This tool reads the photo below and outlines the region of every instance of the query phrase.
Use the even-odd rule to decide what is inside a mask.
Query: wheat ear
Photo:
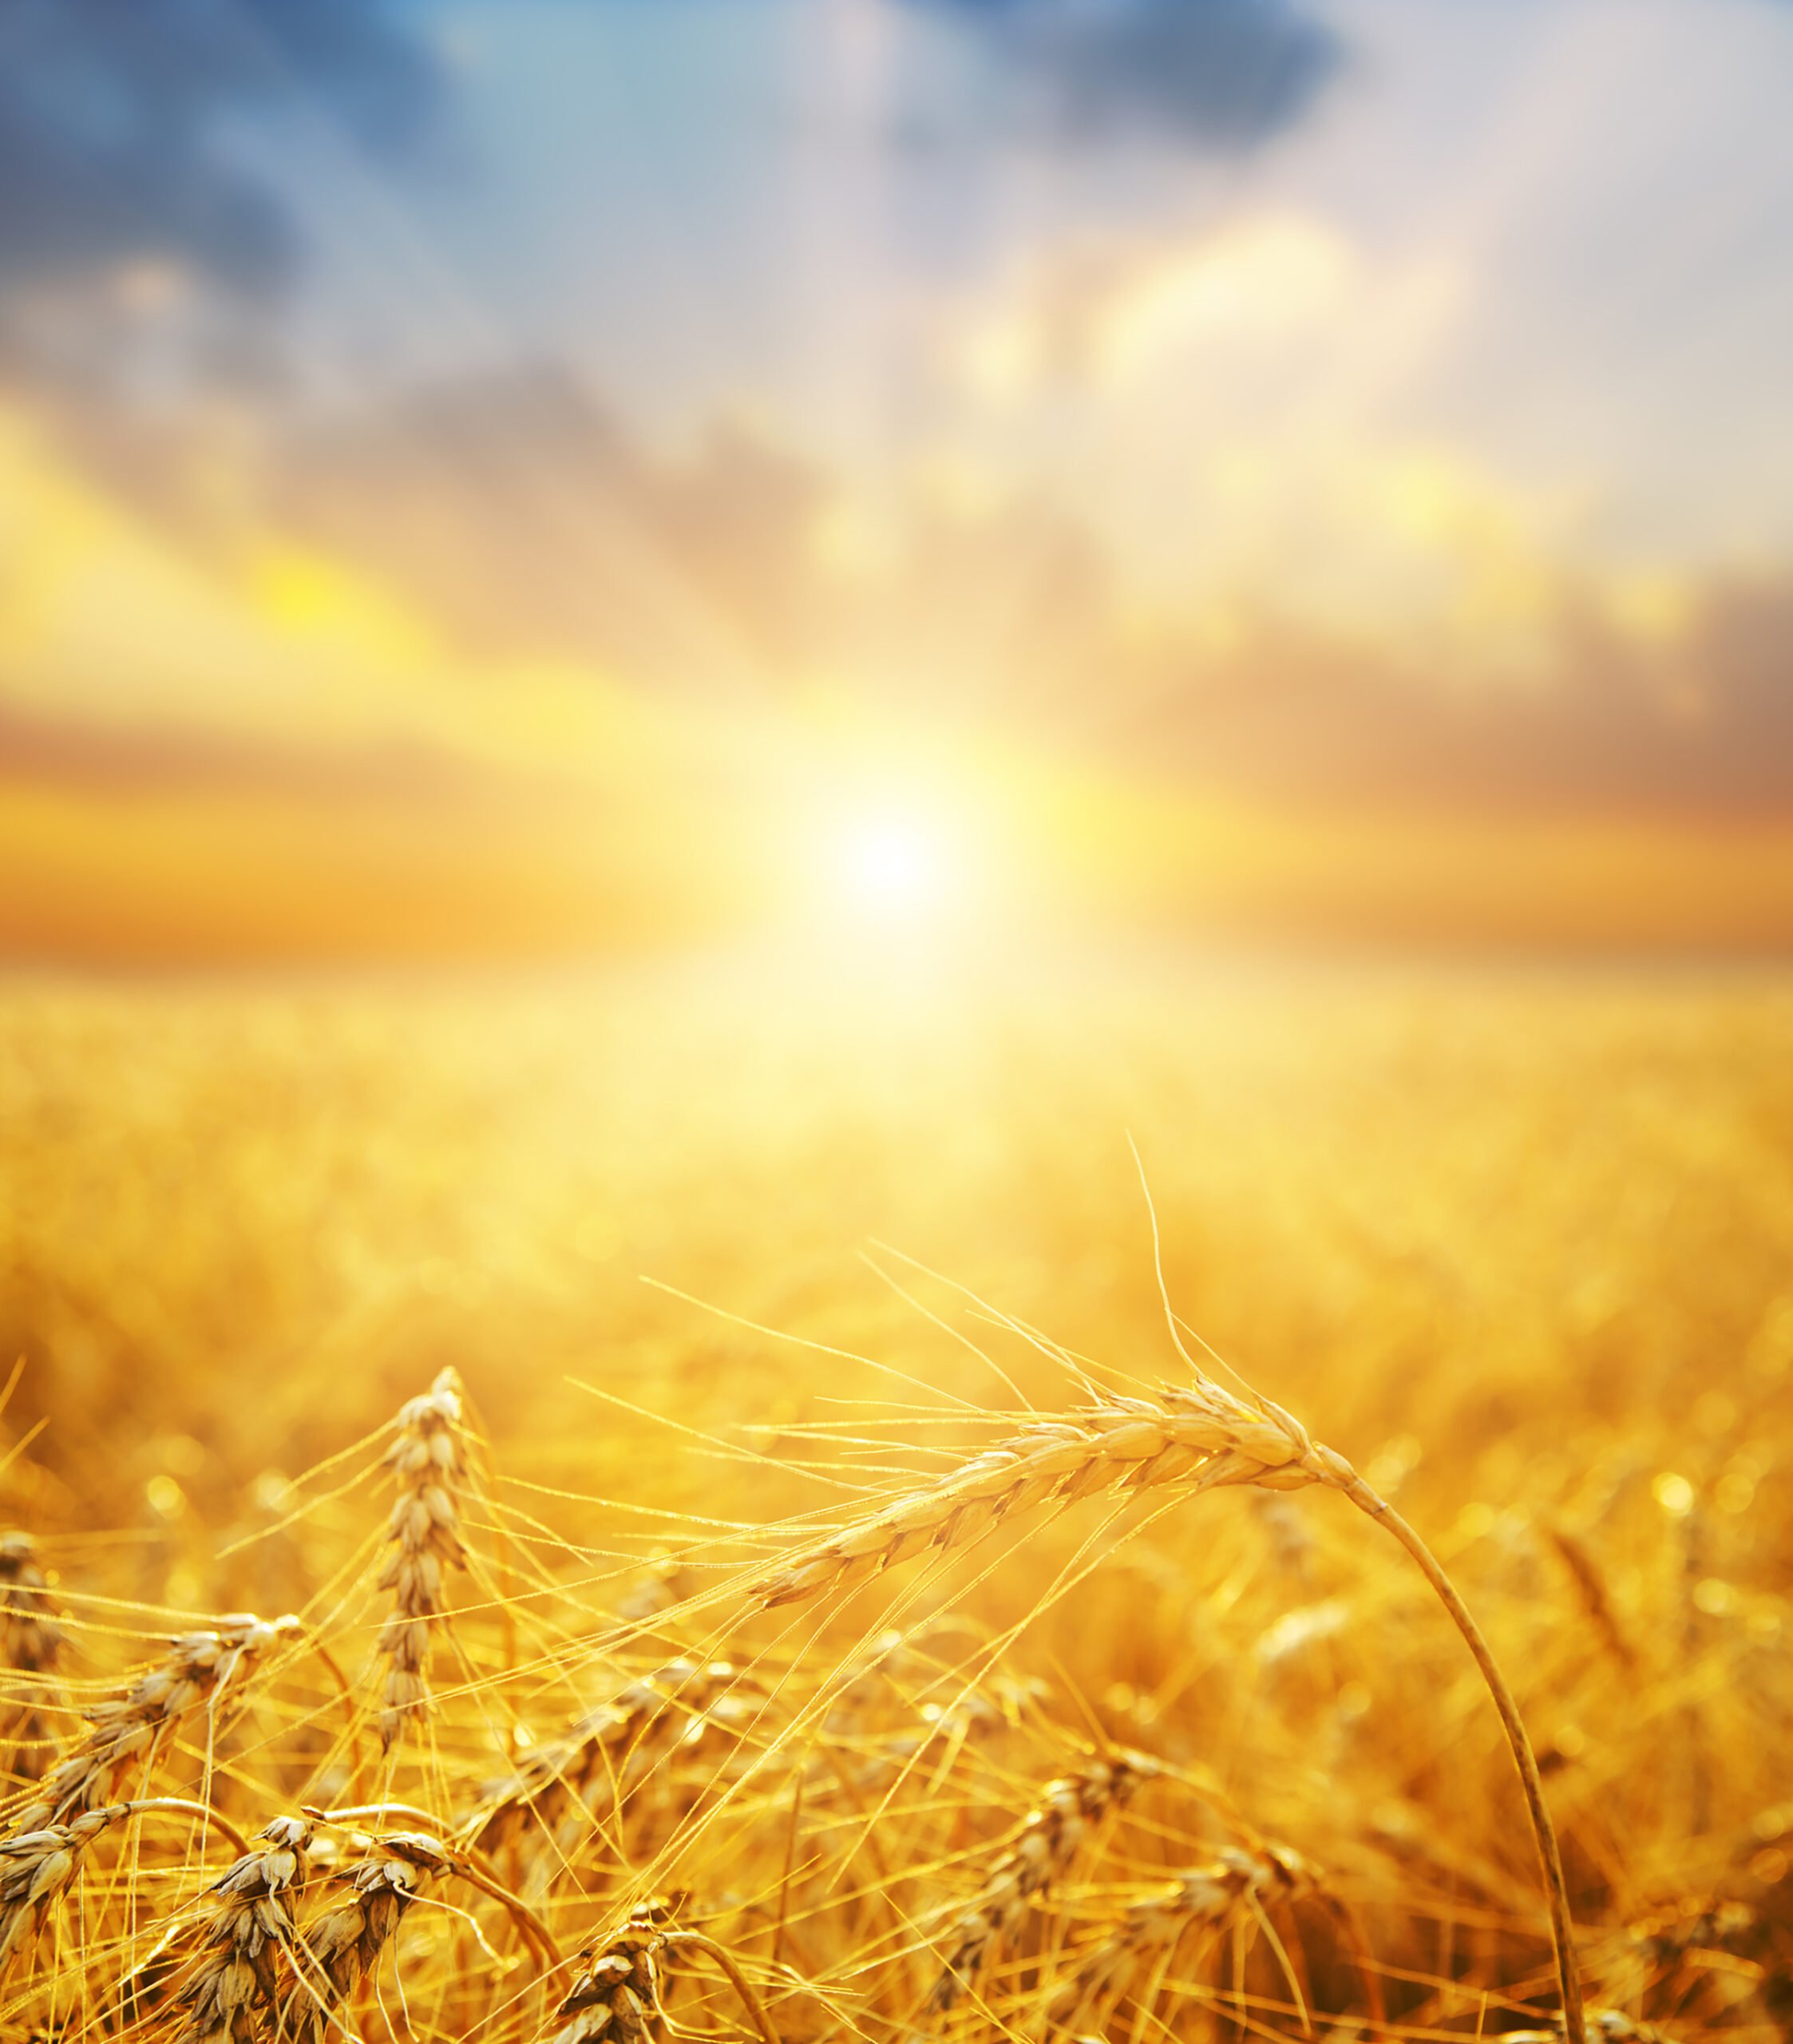
[[[291,1893],[303,1874],[313,1828],[306,1820],[286,1816],[275,1819],[259,1834],[267,1844],[240,1857],[208,1891],[212,1916],[204,1958],[180,1994],[188,2014],[176,2044],[256,2044],[265,2014],[272,2013],[279,1987],[276,1955],[292,1950],[294,1935]]]
[[[962,1546],[997,1522],[1048,1502],[1063,1504],[1102,1492],[1173,1488],[1187,1495],[1231,1484],[1286,1491],[1317,1483],[1340,1492],[1403,1545],[1445,1606],[1475,1659],[1498,1713],[1521,1778],[1546,1883],[1559,1988],[1569,2036],[1581,2035],[1585,2019],[1561,1857],[1535,1757],[1514,1700],[1473,1616],[1423,1539],[1336,1450],[1314,1441],[1304,1427],[1283,1408],[1255,1393],[1250,1404],[1199,1372],[1193,1384],[1162,1384],[1158,1399],[1107,1397],[1054,1421],[1026,1425],[1008,1440],[850,1524],[755,1586],[765,1606],[801,1603],[860,1585],[877,1573],[923,1552]]]
[[[168,1729],[197,1705],[220,1697],[235,1677],[247,1676],[263,1654],[279,1640],[300,1630],[299,1620],[290,1616],[271,1621],[241,1614],[228,1618],[216,1629],[194,1631],[174,1637],[168,1655],[144,1672],[123,1696],[102,1701],[89,1713],[92,1728],[40,1785],[34,1801],[18,1813],[10,1829],[15,1835],[65,1822],[111,1800],[123,1777],[140,1766],[147,1774]]]
[[[242,1851],[247,1844],[236,1828],[208,1806],[180,1797],[152,1797],[80,1810],[65,1824],[54,1824],[18,1833],[0,1841],[0,1975],[3,1975],[18,1951],[34,1940],[56,1900],[74,1883],[88,1846],[111,1826],[151,1812],[192,1816],[224,1832]]]
[[[731,1953],[700,1933],[667,1928],[668,1905],[657,1899],[637,1907],[618,1929],[584,1948],[579,1956],[584,1963],[555,2014],[569,2018],[554,2034],[551,2044],[655,2044],[669,2027],[661,1999],[661,1957],[674,1950],[703,1956],[717,1967],[740,1998],[762,2044],[782,2044],[758,1994]]]
[[[576,1721],[564,1737],[530,1750],[512,1776],[492,1786],[475,1822],[474,1841],[489,1853],[537,1841],[552,1849],[547,1871],[550,1877],[568,1863],[585,1831],[613,1817],[632,1792],[675,1750],[695,1745],[713,1725],[726,1718],[740,1678],[734,1666],[723,1661],[702,1664],[683,1657],[622,1689],[613,1698]]]
[[[1162,1891],[1132,1904],[1113,1930],[1082,1954],[1075,1975],[1060,1992],[1058,2023],[1063,2025],[1079,2017],[1090,2002],[1102,1994],[1124,1995],[1150,1959],[1168,1959],[1188,1929],[1198,1923],[1219,1928],[1249,1910],[1253,1902],[1290,1901],[1320,1891],[1320,1876],[1309,1862],[1291,1848],[1271,1844],[1257,1851],[1225,1848],[1213,1863],[1187,1870]]]
[[[387,1663],[378,1721],[382,1750],[390,1753],[411,1720],[424,1713],[429,1693],[425,1674],[433,1634],[445,1615],[444,1579],[446,1568],[465,1567],[466,1556],[459,1535],[461,1499],[468,1477],[461,1439],[461,1405],[459,1376],[449,1367],[438,1373],[428,1392],[409,1400],[398,1414],[396,1436],[386,1457],[398,1488],[388,1536],[394,1547],[378,1579],[378,1588],[393,1593],[393,1606],[379,1635],[376,1654]]]
[[[553,2034],[552,2044],[595,2044],[600,2038],[612,2044],[652,2044],[663,2034],[665,2018],[661,2001],[659,1959],[667,1946],[663,1907],[648,1903],[635,1909],[617,1931],[580,1954],[584,1963],[555,2014],[568,2019]]]
[[[335,1878],[345,1891],[309,1919],[297,1942],[296,1977],[286,1983],[277,2006],[275,2033],[286,2044],[319,2044],[327,2034],[343,2029],[334,2013],[375,1966],[410,1905],[455,1871],[450,1852],[438,1840],[422,1832],[391,1832],[370,1842],[366,1858]]]
[[[1051,1782],[1027,1817],[1020,1838],[995,1862],[974,1899],[964,1908],[952,1926],[951,1952],[928,1998],[929,2011],[938,2015],[948,2012],[976,1982],[998,1947],[1015,1934],[1032,1898],[1043,1893],[1070,1868],[1091,1825],[1128,1797],[1140,1778],[1140,1769],[1123,1756],[1111,1761],[1097,1761],[1079,1773]]]

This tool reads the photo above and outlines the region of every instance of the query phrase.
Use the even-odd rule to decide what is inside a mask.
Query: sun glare
[[[857,912],[893,918],[914,917],[940,901],[945,888],[946,862],[939,835],[912,817],[889,815],[857,818],[846,828],[841,848],[840,881],[845,902]]]

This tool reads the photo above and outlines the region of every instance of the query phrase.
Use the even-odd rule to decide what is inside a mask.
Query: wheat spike
[[[445,1614],[444,1579],[446,1568],[465,1567],[466,1554],[460,1537],[461,1502],[468,1477],[461,1435],[462,1410],[459,1377],[453,1368],[444,1368],[425,1393],[408,1401],[398,1414],[396,1436],[385,1460],[394,1472],[398,1492],[387,1536],[394,1547],[378,1579],[378,1590],[392,1592],[394,1603],[379,1636],[376,1654],[387,1663],[378,1721],[382,1750],[390,1751],[402,1737],[407,1723],[426,1709],[428,1689],[425,1673],[433,1634]]]
[[[1158,1400],[1112,1397],[1053,1420],[1027,1425],[1008,1440],[856,1521],[756,1586],[756,1594],[767,1607],[803,1602],[848,1588],[925,1551],[962,1546],[996,1522],[1049,1502],[1067,1503],[1102,1491],[1173,1486],[1193,1492],[1226,1485],[1251,1484],[1286,1491],[1318,1482],[1346,1490],[1356,1473],[1334,1451],[1315,1444],[1298,1422],[1267,1400],[1257,1409],[1205,1377],[1193,1385],[1163,1385]]]
[[[1403,1544],[1439,1597],[1477,1662],[1499,1715],[1522,1781],[1545,1880],[1561,2002],[1571,2034],[1584,2024],[1583,2006],[1561,1857],[1533,1749],[1512,1693],[1467,1606],[1420,1537],[1336,1450],[1315,1441],[1296,1418],[1258,1393],[1249,1404],[1198,1372],[1191,1384],[1162,1384],[1158,1399],[1106,1397],[1063,1418],[1026,1426],[1009,1440],[861,1518],[754,1586],[765,1608],[798,1604],[857,1586],[880,1571],[928,1551],[962,1546],[995,1522],[1049,1501],[1063,1505],[1097,1493],[1169,1487],[1188,1495],[1232,1484],[1288,1491],[1318,1483],[1340,1492]]]
[[[34,1828],[0,1841],[0,1973],[3,1973],[17,1951],[35,1938],[52,1906],[73,1880],[85,1847],[113,1821],[115,1812],[104,1809],[81,1812],[69,1823]]]
[[[1129,1797],[1145,1771],[1142,1764],[1125,1755],[1051,1781],[1027,1816],[1021,1837],[996,1861],[976,1895],[954,1920],[951,1951],[928,1998],[928,2009],[937,2014],[949,2010],[976,1982],[998,1947],[1015,1934],[1032,1898],[1043,1893],[1071,1865],[1091,1825]]]
[[[654,2044],[664,2033],[659,1961],[667,1945],[663,1906],[650,1903],[635,1909],[615,1933],[586,1947],[580,1955],[584,1967],[555,2014],[568,2018],[553,2034],[551,2044],[595,2044],[600,2038],[613,2044]]]
[[[137,1769],[148,1774],[168,1728],[200,1704],[217,1701],[237,1677],[245,1678],[273,1644],[300,1630],[299,1620],[290,1616],[268,1622],[251,1614],[235,1614],[215,1628],[174,1636],[169,1654],[141,1674],[124,1696],[102,1701],[89,1713],[92,1728],[41,1785],[36,1799],[14,1819],[15,1835],[59,1824],[113,1800],[123,1778]]]
[[[239,1858],[208,1892],[212,1911],[207,1953],[180,1997],[188,2012],[176,2044],[256,2044],[264,2015],[272,2013],[279,1987],[276,1955],[291,1951],[295,1937],[291,1895],[303,1874],[314,1828],[306,1820],[285,1816],[274,1820],[259,1835],[267,1844]]]
[[[278,2000],[275,2034],[284,2044],[320,2044],[323,2037],[342,2034],[334,2012],[374,1969],[411,1904],[454,1871],[452,1856],[441,1841],[423,1832],[394,1832],[372,1840],[362,1861],[334,1877],[346,1891],[311,1917],[297,1940],[296,1977],[287,1979]]]
[[[53,1904],[74,1880],[87,1846],[112,1825],[152,1811],[196,1818],[220,1829],[240,1846],[246,1843],[233,1826],[208,1806],[180,1797],[154,1797],[78,1811],[67,1820],[18,1832],[0,1841],[0,1973],[3,1973],[17,1951],[34,1938]]]
[[[1114,1929],[1082,1955],[1076,1972],[1060,1993],[1059,2022],[1073,2022],[1091,2000],[1101,1994],[1125,1995],[1150,1961],[1167,1959],[1186,1931],[1197,1924],[1221,1928],[1255,1903],[1292,1900],[1318,1890],[1321,1878],[1317,1869],[1300,1854],[1284,1845],[1269,1844],[1257,1850],[1225,1848],[1211,1864],[1185,1871],[1167,1889],[1131,1905]]]
[[[683,1657],[622,1689],[612,1700],[576,1721],[565,1737],[531,1750],[513,1775],[490,1788],[475,1835],[476,1843],[487,1852],[538,1840],[546,1847],[549,1872],[569,1859],[584,1832],[613,1816],[623,1801],[672,1752],[694,1745],[743,1700],[729,1694],[739,1680],[737,1670],[726,1661],[701,1664]]]

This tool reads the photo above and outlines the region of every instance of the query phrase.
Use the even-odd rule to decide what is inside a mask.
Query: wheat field
[[[722,2040],[1404,2038],[1561,2034],[1548,1906],[1518,1773],[1477,1666],[1411,1559],[1324,1483],[1282,1488],[1269,1448],[1226,1469],[1151,1428],[1204,1384],[1261,1392],[1343,1456],[1421,1533],[1482,1627],[1528,1728],[1561,1848],[1590,2036],[1768,2042],[1793,2022],[1793,986],[1773,973],[1211,961],[1117,955],[879,979],[746,957],[488,977],[80,980],[17,976],[0,992],[0,1346],[6,1367],[0,1626],[9,1773],[0,1845],[0,2038]],[[1053,1473],[978,1483],[1019,1440]]]

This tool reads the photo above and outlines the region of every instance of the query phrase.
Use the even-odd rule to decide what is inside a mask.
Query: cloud
[[[281,526],[372,568],[479,656],[572,660],[695,701],[788,701],[819,685],[848,686],[900,709],[946,708],[974,719],[1004,704],[1031,715],[1072,681],[1107,612],[1106,573],[1087,536],[1044,506],[990,502],[972,513],[940,492],[854,494],[841,475],[760,430],[722,422],[679,460],[649,451],[564,370],[540,363],[454,382],[361,416],[335,432],[294,436],[273,464],[270,509]]]
[[[163,279],[164,299],[185,287],[245,309],[267,301],[290,280],[300,256],[299,238],[287,207],[269,184],[232,154],[231,125],[298,105],[341,127],[363,147],[390,152],[416,146],[436,109],[437,77],[433,57],[397,9],[372,0],[10,0],[0,15],[0,323],[14,356],[36,336],[53,355],[84,319],[141,310],[147,279]],[[79,348],[88,367],[109,366],[103,347]],[[73,302],[65,321],[42,316],[59,301]],[[109,366],[125,369],[121,348]]]
[[[1793,574],[1621,573],[1577,559],[1572,532],[1443,451],[1387,450],[1342,478],[1327,558],[1354,517],[1364,529],[1347,567],[1382,580],[1411,599],[1386,612],[1283,602],[1273,572],[1140,628],[1112,554],[1043,489],[949,486],[924,469],[876,489],[746,428],[717,429],[694,454],[674,461],[651,454],[565,377],[543,370],[452,387],[327,442],[295,445],[281,473],[281,521],[371,567],[491,653],[570,658],[702,700],[731,689],[772,703],[826,683],[879,711],[943,715],[1052,743],[1092,744],[1192,784],[1292,802],[1582,812],[1793,814]]]
[[[183,469],[149,443],[109,469],[116,514],[49,471],[1,509],[27,537],[17,573],[35,579],[11,616],[51,620],[46,545],[62,535],[61,636],[6,649],[15,701],[90,673],[107,699],[192,719],[214,691],[220,715],[323,715],[323,691],[377,669],[398,731],[429,727],[452,674],[514,674],[532,664],[627,686],[642,705],[801,707],[823,691],[878,719],[918,716],[1139,767],[1173,786],[1313,809],[1793,818],[1793,565],[1754,575],[1603,568],[1459,458],[1393,448],[1344,476],[1312,537],[1324,562],[1360,527],[1342,576],[1414,588],[1404,609],[1304,603],[1273,547],[1259,576],[1145,613],[1114,553],[1045,488],[945,458],[882,482],[834,469],[759,430],[726,425],[676,458],[650,449],[563,371],[538,366],[376,404],[329,432],[289,426],[253,465],[234,533],[183,499]],[[458,697],[455,718],[495,734],[509,707]],[[429,636],[414,654],[395,628],[410,619]]]
[[[1542,629],[1550,671],[1529,687],[1465,687],[1447,663],[1419,664],[1398,640],[1379,648],[1258,615],[1221,654],[1191,646],[1160,652],[1157,688],[1118,710],[1110,737],[1157,770],[1225,791],[1293,804],[1505,814],[1660,816],[1730,821],[1793,817],[1793,570],[1745,577],[1712,576],[1682,594],[1685,624],[1668,636],[1639,632],[1640,619],[1598,585],[1565,573],[1553,588]]]
[[[1059,136],[1075,139],[1105,138],[1130,131],[1155,132],[1217,153],[1247,153],[1298,123],[1340,69],[1346,53],[1337,34],[1290,0],[912,0],[972,26],[1029,93],[1029,103]]]
[[[1334,228],[1307,216],[1287,212],[1245,216],[1213,231],[1132,244],[1120,240],[1067,244],[981,296],[968,313],[950,319],[947,356],[971,394],[1005,406],[1062,387],[1089,398],[1123,394],[1155,378],[1181,378],[1195,362],[1208,377],[1261,363],[1265,349],[1327,344],[1344,317],[1359,318],[1371,284],[1364,259]]]

